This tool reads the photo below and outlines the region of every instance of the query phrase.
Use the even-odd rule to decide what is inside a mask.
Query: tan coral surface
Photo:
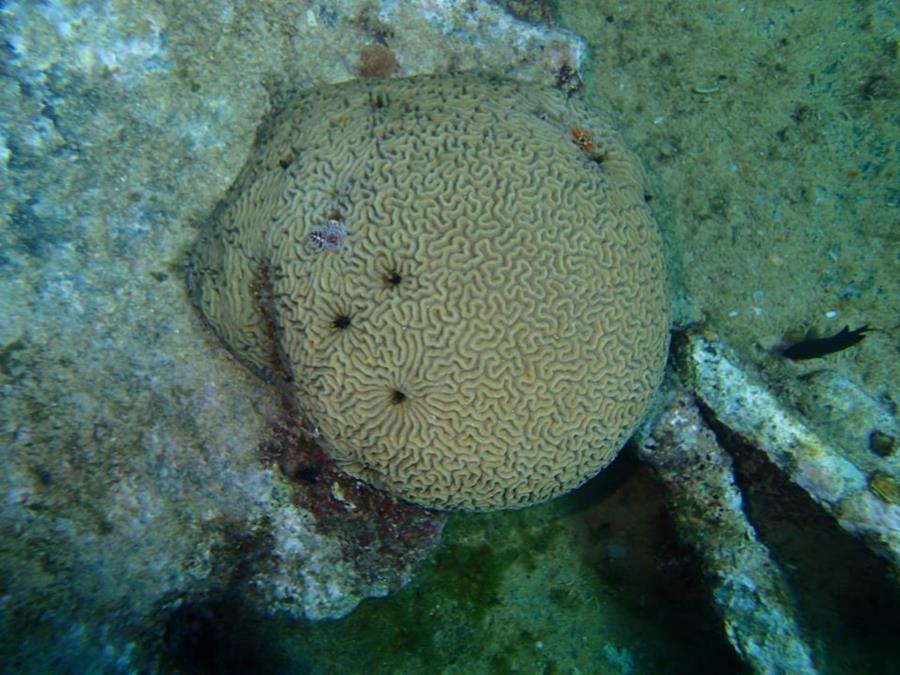
[[[334,85],[300,93],[265,125],[245,169],[209,220],[189,258],[189,280],[202,313],[235,356],[264,378],[284,382],[305,414],[319,428],[328,451],[347,472],[406,499],[428,507],[482,510],[525,506],[554,497],[580,485],[609,463],[641,418],[658,385],[666,355],[669,315],[660,237],[647,205],[644,172],[605,117],[556,91],[492,77],[469,74]],[[335,233],[323,247],[320,235],[329,227]]]

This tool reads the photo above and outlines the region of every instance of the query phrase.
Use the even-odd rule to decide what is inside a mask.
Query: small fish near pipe
[[[818,338],[808,337],[798,342],[780,348],[776,351],[782,356],[794,360],[803,360],[822,357],[846,349],[859,343],[865,338],[865,334],[871,331],[867,324],[859,328],[851,331],[847,325],[838,333],[828,337]]]

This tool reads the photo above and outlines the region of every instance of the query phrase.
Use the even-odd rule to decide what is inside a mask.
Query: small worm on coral
[[[308,233],[307,240],[308,244],[313,251],[320,253],[324,251],[335,252],[340,252],[345,248],[347,235],[346,226],[342,220],[333,219],[329,219],[324,225],[314,228]]]

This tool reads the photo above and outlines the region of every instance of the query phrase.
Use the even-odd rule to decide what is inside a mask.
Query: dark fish
[[[857,344],[864,339],[866,332],[872,330],[866,325],[852,331],[846,326],[838,333],[829,337],[819,338],[808,338],[779,350],[781,355],[792,360],[802,360],[822,357],[845,349]]]

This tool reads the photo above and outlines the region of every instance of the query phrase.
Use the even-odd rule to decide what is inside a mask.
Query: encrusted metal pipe
[[[640,444],[640,456],[652,465],[667,488],[672,516],[680,538],[695,549],[710,580],[714,603],[722,618],[728,640],[746,663],[757,673],[816,673],[811,650],[803,640],[784,578],[743,511],[742,496],[735,483],[731,459],[703,420],[693,396],[678,383],[673,382],[669,389],[671,397],[650,436]]]

